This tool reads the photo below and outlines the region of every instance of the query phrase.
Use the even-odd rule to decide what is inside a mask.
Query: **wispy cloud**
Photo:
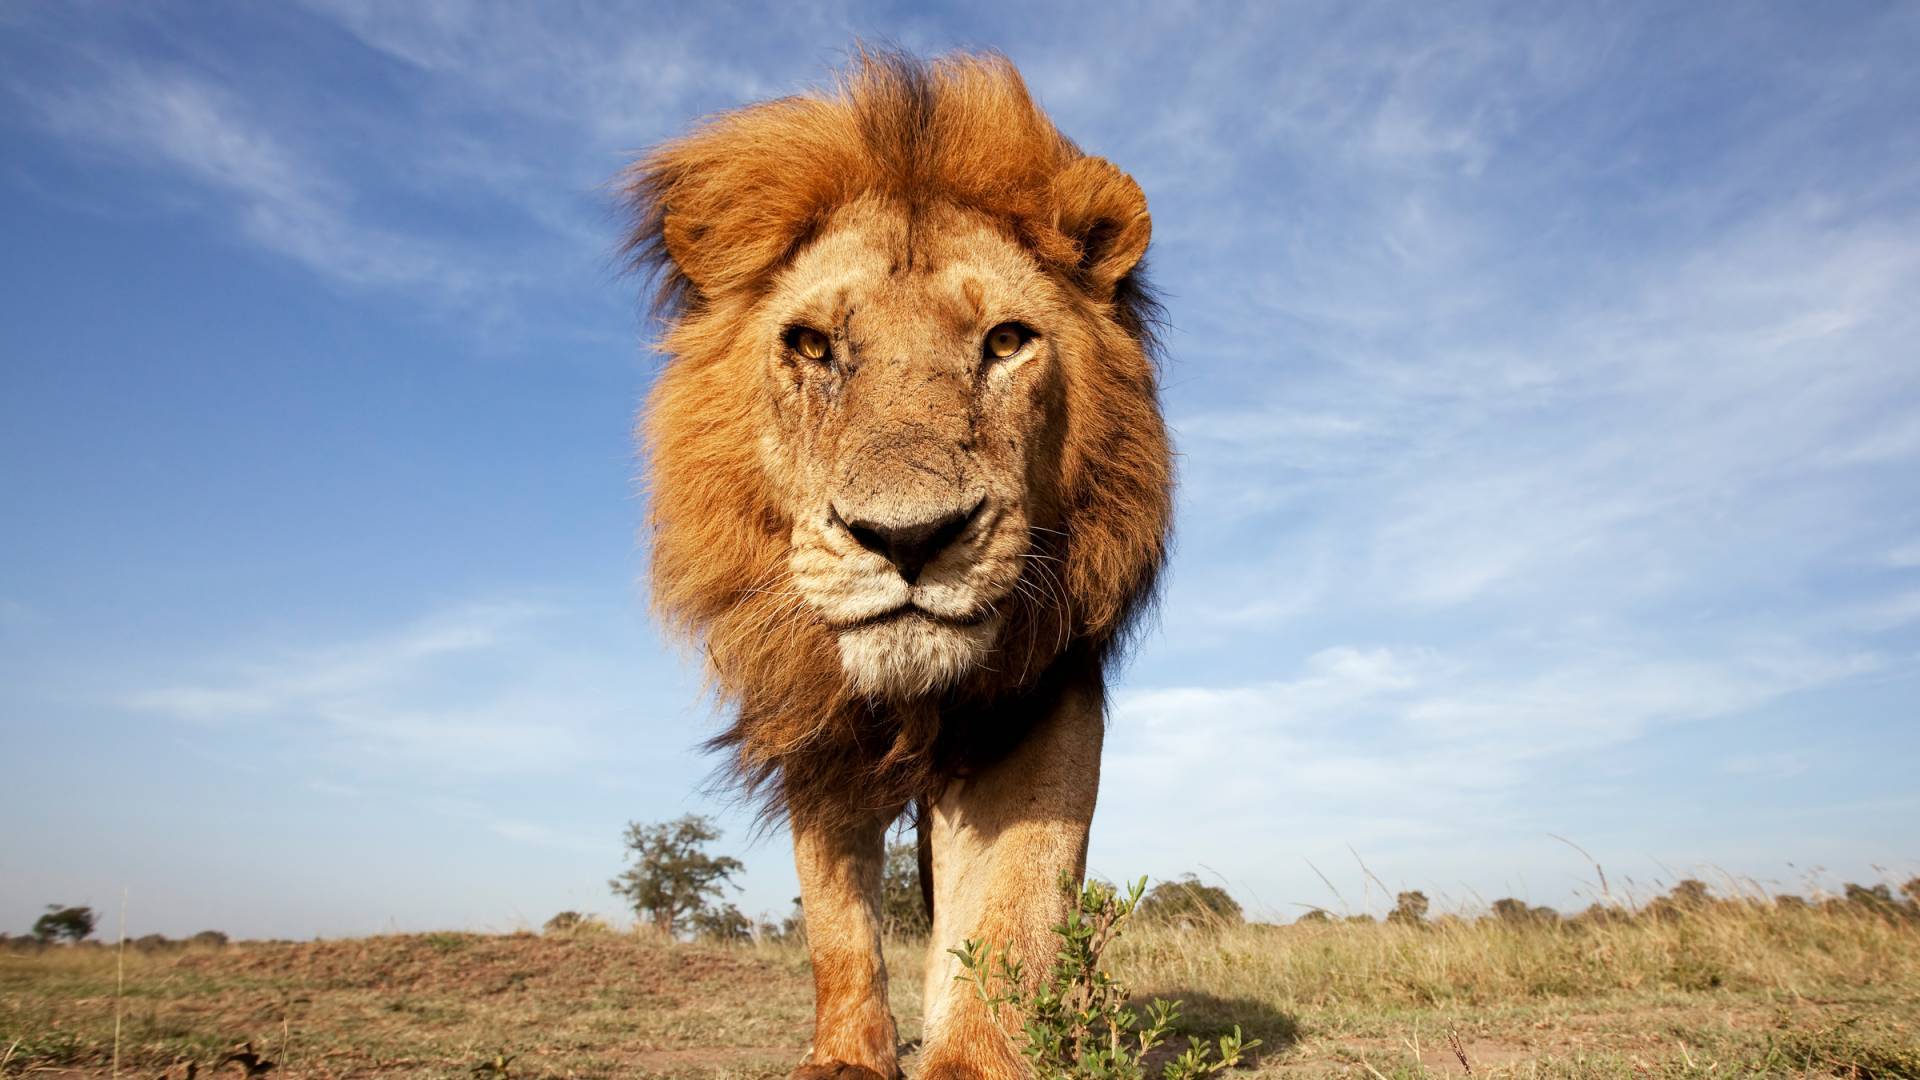
[[[118,706],[200,725],[266,725],[302,733],[333,763],[383,773],[397,767],[462,775],[545,771],[581,760],[583,722],[606,714],[611,704],[553,677],[543,666],[545,650],[528,636],[557,613],[551,607],[520,602],[465,605],[363,640],[256,659],[209,682],[134,690],[118,697]],[[497,666],[505,657],[515,657],[520,670],[503,684]]]
[[[1591,763],[1673,734],[1676,728],[1733,717],[1880,670],[1883,660],[1871,655],[1820,655],[1761,650],[1745,656],[1682,660],[1624,652],[1598,656],[1484,655],[1466,651],[1341,646],[1309,656],[1293,678],[1232,687],[1188,686],[1131,690],[1117,697],[1105,768],[1096,860],[1120,860],[1165,876],[1199,865],[1225,869],[1236,888],[1276,904],[1324,892],[1301,887],[1301,868],[1273,861],[1281,852],[1346,861],[1349,847],[1429,887],[1460,878],[1488,881],[1503,868],[1541,861],[1541,852],[1524,856],[1507,848],[1592,819],[1589,809],[1565,816],[1561,777],[1578,774],[1582,786],[1631,790],[1627,780],[1596,772]],[[1794,755],[1768,752],[1735,756],[1719,766],[1728,775],[1779,777],[1805,770]],[[1563,900],[1558,885],[1546,899]]]
[[[1858,604],[1841,612],[1838,621],[1849,628],[1870,632],[1883,632],[1920,622],[1920,587],[1913,587]]]
[[[34,93],[31,100],[45,126],[64,136],[91,144],[96,150],[168,170],[202,184],[221,195],[216,212],[231,211],[240,234],[261,247],[294,260],[327,277],[354,286],[420,285],[452,295],[466,294],[482,285],[479,275],[424,239],[358,219],[347,182],[282,140],[237,96],[185,71],[155,71],[127,65],[82,88]]]
[[[452,3],[399,6],[361,0],[307,0],[309,9],[341,26],[368,47],[445,82],[441,93],[562,125],[600,147],[633,149],[657,138],[671,119],[665,112],[706,94],[743,102],[783,89],[753,66],[730,60],[718,46],[720,37],[739,31],[761,34],[833,21],[826,11],[770,10],[746,27],[654,22],[651,33],[633,34],[631,16],[611,9],[575,11],[566,19],[519,5]]]

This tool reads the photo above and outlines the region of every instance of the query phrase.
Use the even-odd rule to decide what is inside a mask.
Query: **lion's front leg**
[[[808,944],[816,991],[816,1025],[808,1062],[793,1073],[793,1080],[892,1080],[899,1075],[895,1024],[887,1003],[887,978],[881,948],[880,908],[886,817],[864,817],[854,822],[794,819],[792,827]]]
[[[1067,902],[1060,878],[1078,882],[1084,872],[1088,834],[1097,793],[1103,723],[1099,675],[1090,673],[1069,681],[1049,704],[1047,715],[1012,755],[993,766],[952,784],[930,811],[934,896],[933,932],[927,970],[924,1049],[917,1075],[926,1080],[1021,1077],[1027,1070],[1007,1032],[1019,1030],[1019,1020],[1007,1016],[997,1024],[971,985],[956,980],[963,970],[950,951],[970,939],[986,942],[995,952],[1009,947],[1031,977],[1043,976],[1051,968],[1058,940],[1052,929],[1063,921]]]

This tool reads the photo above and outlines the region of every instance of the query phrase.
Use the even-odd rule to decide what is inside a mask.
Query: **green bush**
[[[931,922],[921,890],[918,861],[918,844],[908,839],[888,845],[883,870],[882,905],[881,913],[884,933],[893,937],[923,938],[931,932]]]
[[[962,981],[968,981],[998,1020],[1005,1008],[1020,1024],[1022,1049],[1038,1080],[1141,1080],[1145,1057],[1165,1041],[1179,1015],[1180,1003],[1156,999],[1146,1009],[1145,1025],[1128,1003],[1128,990],[1102,969],[1101,955],[1119,935],[1123,924],[1141,908],[1146,878],[1141,878],[1124,897],[1104,882],[1088,882],[1077,889],[1063,881],[1071,902],[1065,922],[1054,929],[1062,942],[1047,976],[1029,980],[1024,964],[1004,947],[997,955],[988,943],[968,939],[963,948],[951,950],[963,966]],[[1188,1047],[1164,1066],[1164,1080],[1195,1080],[1235,1065],[1259,1040],[1244,1040],[1237,1025],[1231,1034],[1219,1037],[1217,1048],[1191,1036]]]

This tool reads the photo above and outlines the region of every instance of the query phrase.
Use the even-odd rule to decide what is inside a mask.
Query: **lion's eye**
[[[789,345],[796,353],[809,360],[818,361],[823,360],[828,356],[830,348],[828,338],[821,332],[808,327],[798,327],[789,332]]]
[[[1003,323],[990,330],[985,339],[984,346],[986,355],[993,359],[1007,359],[1020,351],[1032,336],[1026,328],[1015,323]]]

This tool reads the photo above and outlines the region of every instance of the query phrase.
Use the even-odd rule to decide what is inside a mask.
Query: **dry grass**
[[[1878,917],[1855,910],[1718,904],[1676,919],[1571,924],[1443,921],[1428,927],[1344,923],[1183,931],[1140,929],[1115,948],[1115,971],[1141,995],[1185,998],[1187,1031],[1205,1035],[1237,1024],[1264,1043],[1259,1075],[1491,1076],[1790,1075],[1920,1078],[1920,920]],[[243,1040],[282,1064],[272,1077],[470,1077],[503,1054],[511,1076],[782,1076],[802,1055],[809,1032],[811,988],[803,952],[792,946],[690,947],[630,933],[589,932],[563,935],[420,935],[295,944],[255,944],[126,955],[122,1075],[149,1077],[188,1059],[207,1067]],[[103,948],[0,954],[0,1072],[105,1077],[113,1054],[114,953]],[[903,1038],[918,1034],[919,947],[890,948]]]
[[[1722,989],[1806,995],[1836,986],[1920,986],[1920,920],[1882,918],[1851,907],[1785,907],[1762,903],[1724,902],[1670,918],[1525,922],[1449,918],[1418,925],[1334,922],[1275,927],[1258,924],[1211,929],[1204,948],[1193,948],[1190,933],[1137,930],[1117,948],[1116,963],[1141,990],[1183,984],[1221,993],[1256,997],[1288,1011],[1339,1004],[1370,1007],[1473,1006],[1651,991],[1688,992]]]

